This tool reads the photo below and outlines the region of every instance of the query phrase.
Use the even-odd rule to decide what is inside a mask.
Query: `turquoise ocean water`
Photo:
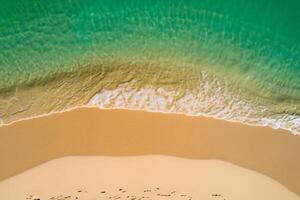
[[[0,0],[0,117],[3,123],[7,123],[29,117],[86,105],[93,105],[106,108],[126,108],[156,111],[185,113],[191,115],[206,115],[227,120],[239,121],[256,125],[269,125],[275,128],[281,127],[300,134],[300,1],[294,0],[227,0],[138,0],[30,0],[12,1]]]

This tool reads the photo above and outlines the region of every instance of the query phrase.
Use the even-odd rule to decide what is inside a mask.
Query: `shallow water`
[[[88,104],[103,107],[120,107],[169,112],[179,112],[192,115],[207,115],[219,118],[260,125],[269,125],[275,128],[289,129],[295,133],[300,133],[300,16],[298,12],[300,5],[299,1],[244,1],[240,0],[220,1],[204,1],[189,0],[185,1],[157,0],[128,1],[88,0],[50,1],[44,0],[36,2],[25,0],[21,2],[1,1],[0,17],[0,118],[6,123],[25,118]]]

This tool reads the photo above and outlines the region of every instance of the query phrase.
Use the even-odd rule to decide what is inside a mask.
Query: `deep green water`
[[[300,1],[294,0],[184,0],[177,1],[165,0],[94,0],[48,0],[32,1],[28,0],[14,1],[1,0],[0,13],[0,91],[12,90],[25,84],[45,79],[53,73],[79,70],[83,65],[110,58],[115,60],[126,58],[133,61],[138,60],[155,60],[166,59],[195,66],[199,71],[215,75],[230,83],[238,93],[239,87],[247,100],[241,97],[241,101],[253,102],[260,110],[258,116],[268,119],[272,118],[274,124],[279,119],[279,127],[287,128],[284,123],[293,124],[293,130],[300,130],[300,124]],[[235,116],[227,119],[237,119],[239,114],[235,112]],[[251,115],[242,114],[243,119]],[[252,113],[258,112],[254,107]],[[265,117],[262,110],[266,110]]]

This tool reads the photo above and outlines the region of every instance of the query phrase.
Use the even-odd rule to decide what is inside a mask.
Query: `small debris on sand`
[[[104,190],[100,191],[100,195],[99,192],[97,197],[96,193],[94,199],[101,198],[101,200],[120,200],[124,199],[129,200],[161,200],[159,199],[166,200],[173,200],[177,199],[184,200],[190,200],[194,199],[190,195],[178,192],[175,190],[169,190],[165,191],[165,190],[158,187],[154,187],[154,189],[145,189],[140,191],[142,192],[138,193],[130,193],[130,190],[126,190],[122,188],[116,188],[117,192],[113,193],[111,193],[108,191]],[[72,200],[70,199],[77,200],[88,200],[91,198],[89,197],[84,195],[82,198],[82,195],[78,196],[78,193],[87,193],[87,190],[83,189],[85,190],[75,190],[74,192],[74,196],[67,194],[62,194],[57,196],[53,196],[47,200]],[[33,194],[31,194],[26,197],[26,200],[41,200],[43,199],[39,197],[35,197],[35,195]],[[214,193],[210,195],[213,197],[219,197],[223,199],[221,200],[225,200],[225,199],[222,195],[217,193]],[[109,196],[104,195],[102,194],[106,194],[107,192]],[[139,194],[140,195],[135,195],[135,194]]]

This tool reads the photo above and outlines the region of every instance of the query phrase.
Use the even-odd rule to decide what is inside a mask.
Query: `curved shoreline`
[[[117,110],[132,111],[136,111],[153,113],[166,114],[179,115],[183,115],[189,117],[200,117],[210,118],[216,120],[221,120],[227,122],[234,123],[238,123],[242,125],[252,126],[257,127],[266,127],[270,128],[274,130],[279,130],[288,131],[290,134],[295,135],[300,135],[300,133],[296,132],[291,131],[293,130],[288,129],[284,129],[280,127],[276,128],[269,124],[256,124],[238,121],[239,120],[232,120],[224,119],[209,115],[204,113],[200,115],[186,114],[188,113],[180,112],[175,112],[159,111],[143,109],[135,108],[126,108],[122,107],[114,108],[106,108],[100,107],[96,105],[85,105],[81,106],[75,107],[72,108],[60,111],[55,111],[48,113],[40,115],[25,118],[16,120],[8,123],[3,123],[1,119],[0,120],[0,128],[8,126],[24,121],[35,119],[46,117],[57,114],[61,114],[67,112],[73,111],[79,109],[91,108],[95,108],[101,110]]]
[[[205,116],[252,125],[267,126],[289,130],[295,134],[300,134],[300,111],[297,102],[292,103],[287,100],[279,101],[272,99],[265,99],[226,79],[219,75],[202,70],[191,64],[184,63],[174,60],[139,60],[133,61],[128,58],[113,60],[97,61],[93,64],[83,66],[71,72],[51,76],[34,84],[16,87],[8,92],[0,94],[0,117],[5,125],[13,121],[48,115],[54,113],[93,105],[102,108],[115,108],[150,111],[165,113],[178,113],[190,116]]]

